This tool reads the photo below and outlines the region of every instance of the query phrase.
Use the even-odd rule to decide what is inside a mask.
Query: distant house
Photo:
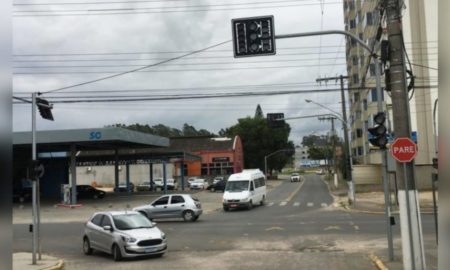
[[[243,171],[244,166],[243,162],[244,160],[242,143],[240,137],[238,136],[231,138],[204,136],[196,137],[174,137],[170,138],[170,145],[169,149],[189,152],[201,156],[201,161],[185,161],[184,166],[184,171],[186,176],[204,176],[227,175]],[[178,171],[180,165],[179,163],[175,165]]]

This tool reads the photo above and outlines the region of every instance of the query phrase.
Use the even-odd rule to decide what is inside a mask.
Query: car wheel
[[[247,204],[247,209],[250,210],[253,208],[253,204],[252,201],[249,201],[248,206]]]
[[[185,210],[187,211],[183,212],[183,217],[184,221],[195,221],[195,216],[193,212],[194,211],[189,210]]]
[[[93,251],[93,250],[90,245],[89,239],[86,236],[83,241],[83,251],[85,255],[91,255]]]
[[[120,261],[122,259],[122,255],[119,247],[117,244],[114,244],[112,248],[112,250],[113,256],[115,261]]]
[[[225,211],[229,211],[229,208],[227,206],[223,206],[223,210]]]
[[[263,196],[261,201],[260,202],[260,206],[263,206],[265,202],[265,196]]]

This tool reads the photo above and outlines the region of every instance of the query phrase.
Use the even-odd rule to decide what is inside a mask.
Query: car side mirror
[[[151,222],[152,224],[152,226],[156,226],[158,224],[155,222]]]
[[[109,231],[112,232],[113,230],[113,228],[111,226],[107,225],[105,226],[103,226],[103,228],[105,231]]]

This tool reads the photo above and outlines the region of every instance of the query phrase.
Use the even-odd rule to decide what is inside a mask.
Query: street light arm
[[[278,39],[288,38],[299,37],[311,36],[324,35],[340,34],[345,35],[349,37],[357,42],[368,51],[372,52],[371,48],[362,40],[360,39],[355,35],[346,31],[340,30],[330,30],[326,31],[320,31],[301,33],[288,34],[280,35],[276,35],[275,38]]]
[[[348,126],[348,123],[343,119],[341,114],[321,104],[309,99],[304,100],[308,103],[313,103],[329,111],[333,112],[333,115],[337,117],[342,123]]]

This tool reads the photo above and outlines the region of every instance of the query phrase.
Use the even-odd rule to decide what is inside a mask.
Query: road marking
[[[289,194],[288,198],[285,200],[288,202],[290,202],[295,195],[299,192],[303,185],[305,181],[303,181],[296,190]]]
[[[300,206],[300,202],[296,202],[292,205],[295,207],[296,207]]]
[[[271,227],[264,230],[267,231],[271,231],[275,230],[279,231],[284,230],[284,228],[276,226],[275,227]]]
[[[321,206],[322,207],[326,207],[329,206],[325,203],[322,203]]]
[[[324,231],[333,230],[340,230],[342,229],[338,226],[329,226],[325,228]]]
[[[359,226],[355,225],[354,224],[354,229],[358,231],[359,230]]]
[[[274,202],[271,202],[266,205],[269,207],[274,205]]]
[[[282,202],[278,205],[283,206],[284,206],[288,203],[285,201]]]
[[[314,205],[314,203],[310,202],[308,202],[307,205],[307,207],[313,207]]]

